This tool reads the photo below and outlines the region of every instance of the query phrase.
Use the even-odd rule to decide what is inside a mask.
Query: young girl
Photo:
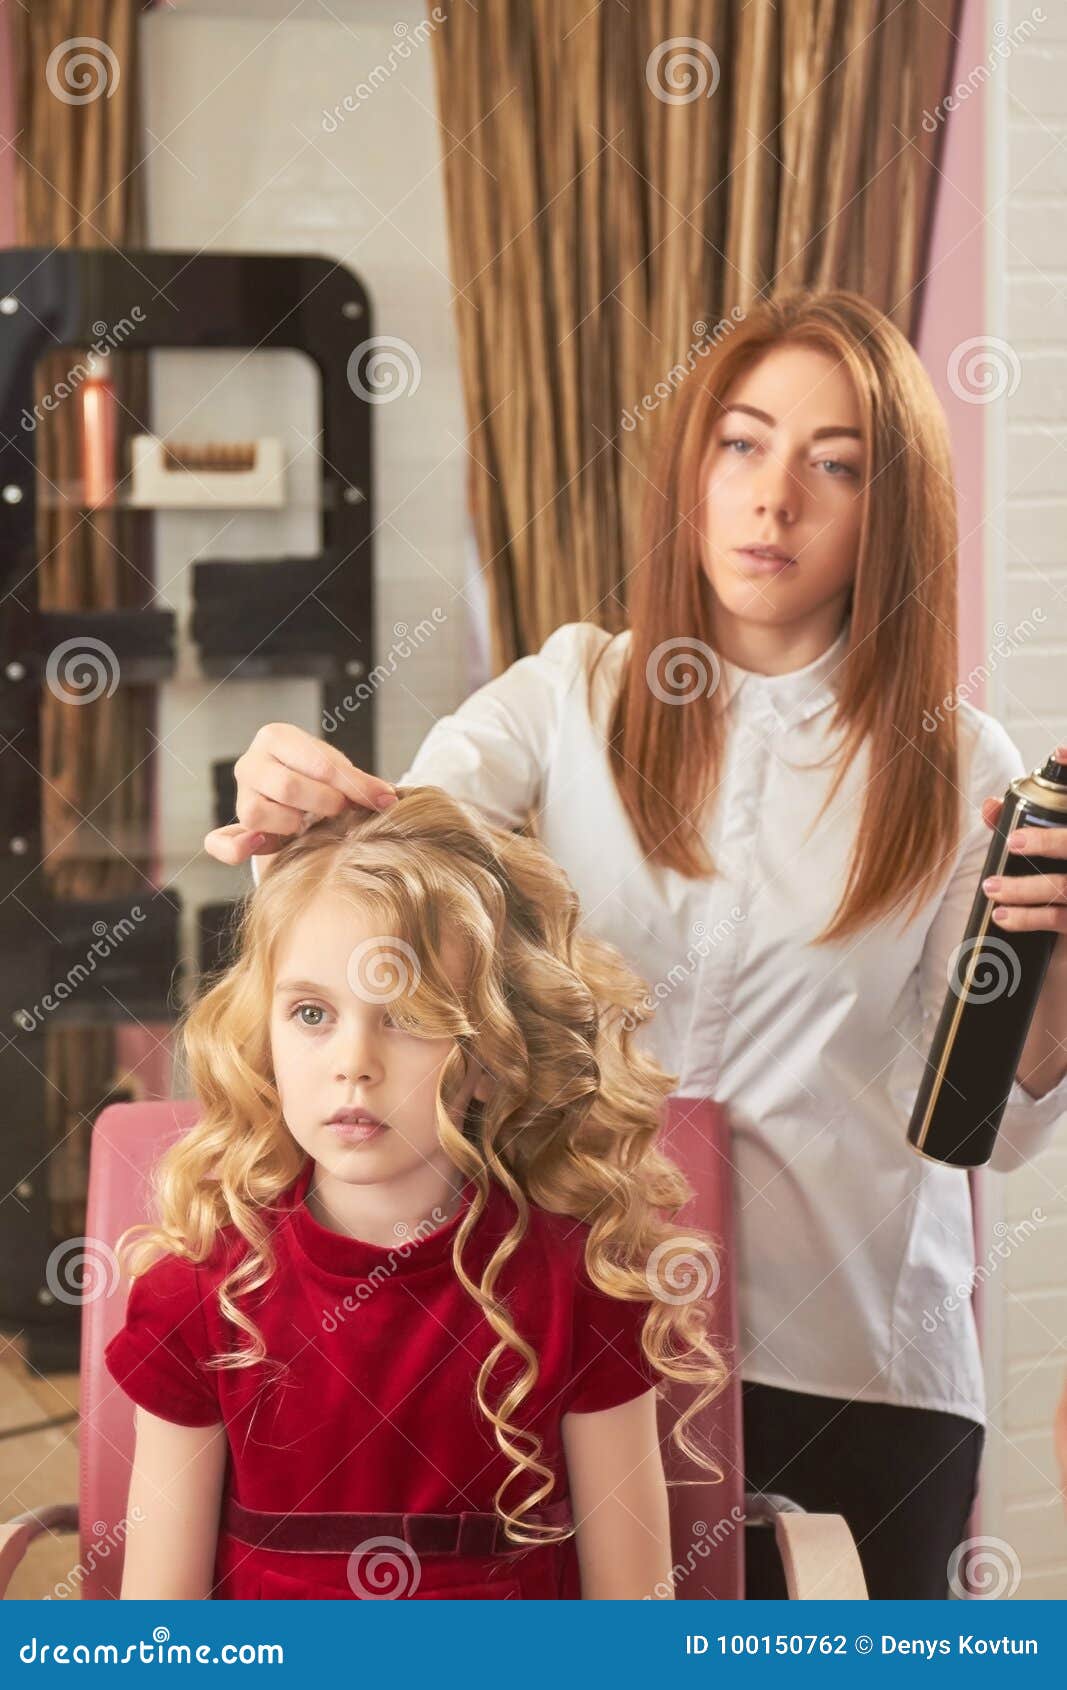
[[[578,932],[579,903],[563,874],[531,839],[505,833],[434,787],[408,789],[387,815],[355,810],[310,828],[287,846],[245,909],[235,963],[188,1012],[182,1035],[202,1118],[158,1163],[159,1226],[128,1244],[133,1275],[125,1325],[105,1350],[107,1368],[138,1406],[122,1597],[566,1597],[594,1597],[639,1597],[670,1589],[671,1553],[654,1384],[676,1380],[689,1400],[671,1435],[701,1469],[722,1475],[691,1424],[722,1385],[726,1368],[708,1333],[710,1304],[679,1291],[672,1269],[711,1245],[668,1224],[690,1190],[653,1143],[669,1076],[630,1046],[630,1029],[644,1020],[643,984],[611,948]]]

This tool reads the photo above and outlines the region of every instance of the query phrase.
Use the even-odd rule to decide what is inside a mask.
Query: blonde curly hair
[[[179,1038],[202,1116],[159,1160],[152,1174],[159,1221],[127,1229],[117,1246],[134,1278],[163,1250],[200,1264],[212,1253],[223,1227],[234,1227],[248,1248],[218,1285],[219,1310],[252,1341],[248,1346],[211,1359],[216,1369],[270,1365],[262,1335],[239,1301],[270,1281],[276,1266],[263,1214],[298,1178],[307,1158],[286,1127],[273,1071],[269,1015],[278,942],[316,893],[333,890],[360,900],[419,958],[411,988],[389,1003],[392,1019],[426,1035],[455,1040],[438,1078],[438,1140],[475,1192],[452,1245],[455,1272],[498,1338],[476,1377],[476,1400],[512,1468],[493,1498],[509,1539],[528,1544],[562,1539],[573,1531],[523,1519],[551,1493],[555,1479],[536,1433],[519,1425],[519,1412],[538,1376],[538,1358],[495,1293],[501,1271],[526,1234],[530,1205],[588,1224],[584,1259],[591,1282],[612,1297],[648,1304],[641,1337],[644,1354],[661,1377],[691,1387],[670,1434],[680,1451],[721,1481],[722,1469],[695,1437],[692,1422],[725,1384],[728,1368],[708,1333],[709,1304],[658,1289],[672,1284],[665,1257],[691,1263],[695,1245],[714,1264],[714,1241],[670,1220],[693,1194],[683,1174],[656,1146],[660,1109],[674,1078],[632,1045],[633,1033],[650,1015],[646,986],[614,948],[580,931],[580,903],[565,874],[532,838],[494,828],[480,814],[434,786],[398,788],[399,801],[383,813],[355,808],[316,823],[284,845],[239,914],[233,965],[212,979],[178,1024]],[[508,1192],[518,1214],[476,1283],[466,1270],[463,1253],[495,1181]],[[494,1078],[489,1100],[472,1099],[460,1128],[448,1108],[462,1091],[472,1057]],[[459,987],[442,964],[442,939],[458,931],[470,956],[466,983]],[[498,1402],[488,1400],[493,1369],[507,1349],[519,1355],[525,1368]],[[505,1505],[504,1493],[525,1475],[535,1486],[516,1507]]]

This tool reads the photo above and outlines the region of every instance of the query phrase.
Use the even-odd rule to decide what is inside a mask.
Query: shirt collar
[[[416,1230],[410,1238],[399,1237],[395,1246],[380,1245],[339,1233],[322,1225],[311,1213],[306,1202],[314,1166],[310,1156],[283,1203],[293,1235],[305,1258],[323,1273],[354,1279],[371,1278],[376,1283],[383,1277],[398,1275],[407,1278],[450,1261],[454,1237],[477,1189],[472,1179],[463,1185],[459,1207],[443,1223]],[[506,1201],[506,1194],[493,1181],[482,1223]]]
[[[832,644],[815,660],[801,668],[778,675],[766,675],[745,669],[719,657],[720,678],[718,689],[725,703],[736,712],[762,714],[789,728],[809,719],[835,701],[840,683],[841,672],[850,640],[851,620],[844,625]]]

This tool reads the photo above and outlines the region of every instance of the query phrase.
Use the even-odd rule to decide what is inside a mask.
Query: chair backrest
[[[659,1427],[671,1499],[672,1554],[676,1599],[740,1600],[744,1595],[745,1500],[740,1369],[737,1365],[738,1323],[733,1216],[733,1186],[728,1117],[713,1099],[672,1095],[665,1100],[660,1142],[665,1154],[682,1169],[695,1194],[678,1219],[710,1234],[716,1247],[717,1272],[705,1289],[700,1280],[707,1258],[693,1257],[693,1283],[703,1291],[712,1309],[711,1331],[732,1373],[725,1387],[692,1426],[698,1443],[712,1452],[724,1475],[721,1482],[700,1477],[704,1471],[679,1453],[666,1437],[686,1398],[675,1383],[661,1404]],[[676,1486],[672,1481],[696,1477],[697,1483]],[[679,1293],[687,1283],[679,1274]]]
[[[109,1273],[106,1293],[90,1297],[82,1306],[80,1369],[81,1436],[79,1502],[80,1564],[84,1572],[80,1595],[86,1599],[118,1598],[121,1586],[123,1530],[134,1448],[134,1410],[132,1402],[110,1376],[102,1360],[106,1344],[123,1323],[129,1284],[127,1277]],[[85,1236],[107,1260],[126,1227],[152,1219],[150,1174],[161,1153],[194,1125],[201,1111],[198,1102],[169,1101],[111,1104],[97,1117],[92,1134]]]

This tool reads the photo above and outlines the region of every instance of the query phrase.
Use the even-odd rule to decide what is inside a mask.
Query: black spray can
[[[1008,852],[1006,840],[1018,828],[1067,827],[1067,766],[1053,757],[1041,768],[1010,783],[983,868],[963,939],[953,954],[947,991],[908,1128],[907,1141],[922,1157],[965,1169],[989,1162],[1057,934],[1049,931],[1005,931],[992,922],[992,911],[999,902],[981,890],[987,876],[1012,877],[1038,873],[1063,874],[1064,859]]]

